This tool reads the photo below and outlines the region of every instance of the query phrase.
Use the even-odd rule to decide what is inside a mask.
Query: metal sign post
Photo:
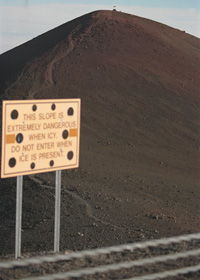
[[[21,257],[21,231],[22,213],[22,202],[23,184],[23,176],[18,176],[17,179],[17,184],[16,201],[16,223],[15,240],[15,258]]]
[[[60,233],[60,216],[61,198],[61,170],[57,170],[56,173],[56,183],[55,200],[55,216],[54,233],[54,252],[59,252]]]

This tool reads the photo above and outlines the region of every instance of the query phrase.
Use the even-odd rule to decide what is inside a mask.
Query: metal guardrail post
[[[23,185],[23,176],[18,176],[17,178],[17,182],[16,199],[16,219],[15,236],[15,258],[21,257],[21,233],[22,215],[22,203]]]
[[[55,216],[54,233],[54,252],[59,252],[60,234],[60,217],[61,199],[61,170],[57,170],[56,173],[56,182],[55,199]]]

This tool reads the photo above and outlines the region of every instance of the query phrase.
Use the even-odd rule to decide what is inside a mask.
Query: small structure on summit
[[[113,6],[113,11],[116,11],[116,6]]]

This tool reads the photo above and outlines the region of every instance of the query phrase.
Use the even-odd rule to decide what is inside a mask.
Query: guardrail
[[[26,259],[15,260],[0,262],[0,269],[11,269],[27,267],[31,265],[40,265],[46,263],[54,263],[66,261],[71,261],[75,259],[81,259],[89,257],[97,257],[101,255],[109,255],[113,253],[122,253],[125,251],[133,252],[138,250],[150,248],[149,250],[161,246],[165,246],[165,251],[167,246],[172,245],[174,246],[182,242],[191,242],[195,240],[198,242],[199,248],[191,249],[191,245],[184,247],[184,251],[180,252],[166,253],[154,256],[133,260],[123,261],[123,255],[119,262],[115,263],[84,268],[49,275],[20,278],[24,280],[43,280],[62,279],[79,278],[79,277],[95,275],[97,273],[105,273],[115,271],[119,271],[122,269],[131,269],[139,266],[144,267],[142,266],[164,263],[170,261],[174,261],[187,258],[200,256],[200,232],[195,234],[192,234],[180,236],[147,241],[122,245],[94,249],[75,252],[71,252],[67,254],[59,254],[37,257]],[[200,265],[199,262],[197,264],[160,272],[150,274],[135,276],[131,278],[122,278],[128,280],[144,280],[163,279],[167,277],[174,277],[181,274],[184,275],[189,273],[200,272]]]

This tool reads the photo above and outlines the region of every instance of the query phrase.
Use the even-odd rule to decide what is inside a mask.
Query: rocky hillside
[[[110,11],[97,11],[83,16],[47,32],[16,48],[0,55],[0,79],[1,99],[23,99],[82,98],[81,129],[80,169],[62,172],[63,193],[62,198],[61,241],[62,248],[82,248],[128,242],[143,238],[165,236],[199,231],[199,200],[200,164],[199,160],[200,146],[199,138],[200,40],[181,31],[153,21],[120,12]],[[28,176],[24,179],[23,236],[23,250],[49,249],[53,243],[54,174],[40,174],[38,181]],[[3,229],[0,234],[2,242],[0,252],[13,251],[14,238],[15,202],[15,179],[1,180],[0,197],[1,226]]]

